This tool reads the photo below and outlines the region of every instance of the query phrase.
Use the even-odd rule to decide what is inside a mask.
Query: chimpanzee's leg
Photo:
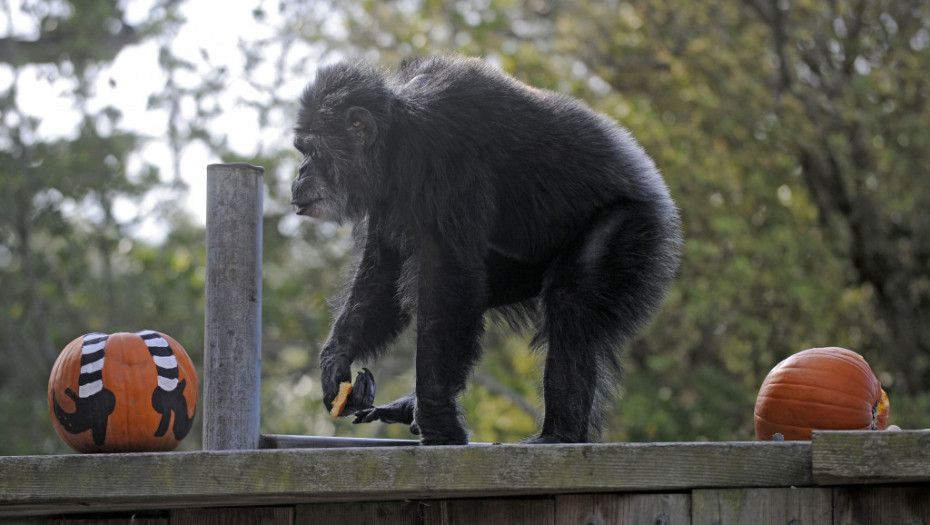
[[[491,251],[487,257],[485,266],[489,293],[488,306],[492,308],[503,307],[535,298],[539,293],[545,268],[544,263],[530,263],[507,257],[495,251]],[[411,425],[411,431],[415,434],[419,434],[419,428],[413,418],[416,407],[416,393],[412,392],[390,403],[362,410],[355,413],[354,423],[367,423],[375,421],[386,423],[399,423]]]
[[[677,256],[680,242],[677,217],[673,209],[656,208],[654,203],[626,202],[605,211],[592,221],[586,232],[558,258],[548,271],[543,283],[542,298],[543,323],[534,342],[547,347],[544,377],[545,418],[541,434],[530,442],[584,442],[598,438],[607,390],[619,381],[621,351],[654,314],[664,297],[677,269]]]
[[[504,307],[531,299],[539,294],[545,267],[544,263],[528,263],[505,256],[495,251],[490,251],[485,262],[489,294],[489,308]],[[414,391],[402,397],[385,405],[373,407],[356,412],[354,423],[367,423],[375,421],[386,423],[399,423],[411,425],[411,431],[415,434],[419,434],[419,429],[413,419],[416,406],[416,396]]]

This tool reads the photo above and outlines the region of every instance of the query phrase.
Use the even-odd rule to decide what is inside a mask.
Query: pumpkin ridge
[[[805,423],[812,420],[829,421],[853,421],[856,425],[860,421],[864,421],[868,420],[868,424],[872,423],[871,408],[864,406],[855,409],[850,407],[849,409],[826,403],[796,403],[789,407],[784,406],[780,412],[783,417],[788,421],[796,421],[800,423]],[[823,416],[819,417],[812,413],[815,408],[828,409],[831,415],[827,418]]]
[[[786,402],[799,405],[812,406],[816,406],[833,409],[841,411],[856,411],[865,408],[872,409],[873,405],[872,405],[859,399],[861,407],[856,408],[852,407],[848,407],[825,401],[820,401],[798,398],[786,398],[774,396],[761,396],[757,399],[769,400],[769,399],[777,401]]]
[[[809,349],[790,356],[777,365],[773,370],[781,368],[806,371],[809,375],[812,371],[836,373],[838,366],[848,367],[850,372],[860,372],[851,374],[844,374],[844,379],[864,388],[874,388],[874,383],[879,383],[870,366],[860,354],[838,347],[821,348]],[[835,361],[830,364],[826,361]]]
[[[773,426],[776,426],[780,428],[786,428],[797,429],[802,431],[806,430],[815,431],[826,431],[849,430],[870,430],[870,424],[865,426],[855,428],[843,429],[833,429],[820,426],[815,427],[813,426],[803,426],[793,425],[786,423],[781,423],[769,420],[759,416],[758,419]]]
[[[800,391],[806,389],[823,391],[830,394],[830,397],[839,397],[853,401],[860,401],[871,406],[880,401],[880,391],[878,401],[871,401],[853,393],[840,391],[830,387],[815,385],[808,385],[789,382],[783,383],[769,383],[759,392],[759,397],[771,397],[784,400],[796,400],[807,401],[811,397],[796,397],[787,395],[791,392],[783,392],[789,388],[776,389],[771,387],[774,385],[789,387],[793,390]],[[777,392],[782,395],[777,395],[769,392]],[[810,395],[810,392],[803,393]]]
[[[843,378],[844,382],[852,384],[863,389],[873,390],[878,380],[874,378],[874,374],[870,368],[862,367],[856,367],[848,371],[854,374],[845,373]],[[802,378],[816,376],[816,372],[824,372],[832,374],[837,373],[837,367],[823,366],[819,366],[815,363],[795,362],[790,366],[786,366],[781,369],[786,370],[792,370],[800,373],[800,377],[795,377],[794,382]],[[776,380],[782,374],[776,373]],[[868,375],[872,375],[873,380],[869,380]]]

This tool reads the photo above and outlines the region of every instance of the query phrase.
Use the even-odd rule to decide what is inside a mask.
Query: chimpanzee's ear
[[[378,132],[376,123],[371,113],[366,108],[356,106],[348,109],[346,116],[346,124],[349,131],[362,143],[368,148],[374,145]]]

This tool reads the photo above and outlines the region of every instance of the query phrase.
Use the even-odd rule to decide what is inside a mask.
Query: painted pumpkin
[[[147,330],[135,333],[92,333],[76,338],[64,348],[53,366],[48,387],[49,411],[54,428],[63,441],[78,452],[125,452],[166,451],[174,449],[191,429],[198,399],[198,384],[195,367],[182,346],[168,335]]]
[[[843,348],[831,347],[804,350],[785,359],[771,370],[761,386],[755,406],[754,421],[757,440],[772,440],[775,433],[783,434],[785,440],[811,440],[813,430],[882,430],[888,427],[889,405],[888,398],[867,362],[861,355]]]

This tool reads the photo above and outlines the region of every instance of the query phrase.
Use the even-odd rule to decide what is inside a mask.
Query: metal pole
[[[317,448],[338,448],[361,447],[368,448],[379,447],[419,446],[419,440],[409,439],[387,439],[313,436],[262,434],[259,443],[259,448],[266,449]]]
[[[417,439],[394,439],[372,438],[337,437],[290,435],[262,434],[259,440],[259,448],[264,449],[320,448],[365,448],[388,447],[404,447],[419,446],[421,442]],[[470,442],[468,446],[481,446],[500,445],[500,443]]]
[[[203,449],[210,450],[257,449],[259,437],[260,404],[262,229],[263,168],[242,163],[212,164],[207,167],[205,350],[203,405]]]

